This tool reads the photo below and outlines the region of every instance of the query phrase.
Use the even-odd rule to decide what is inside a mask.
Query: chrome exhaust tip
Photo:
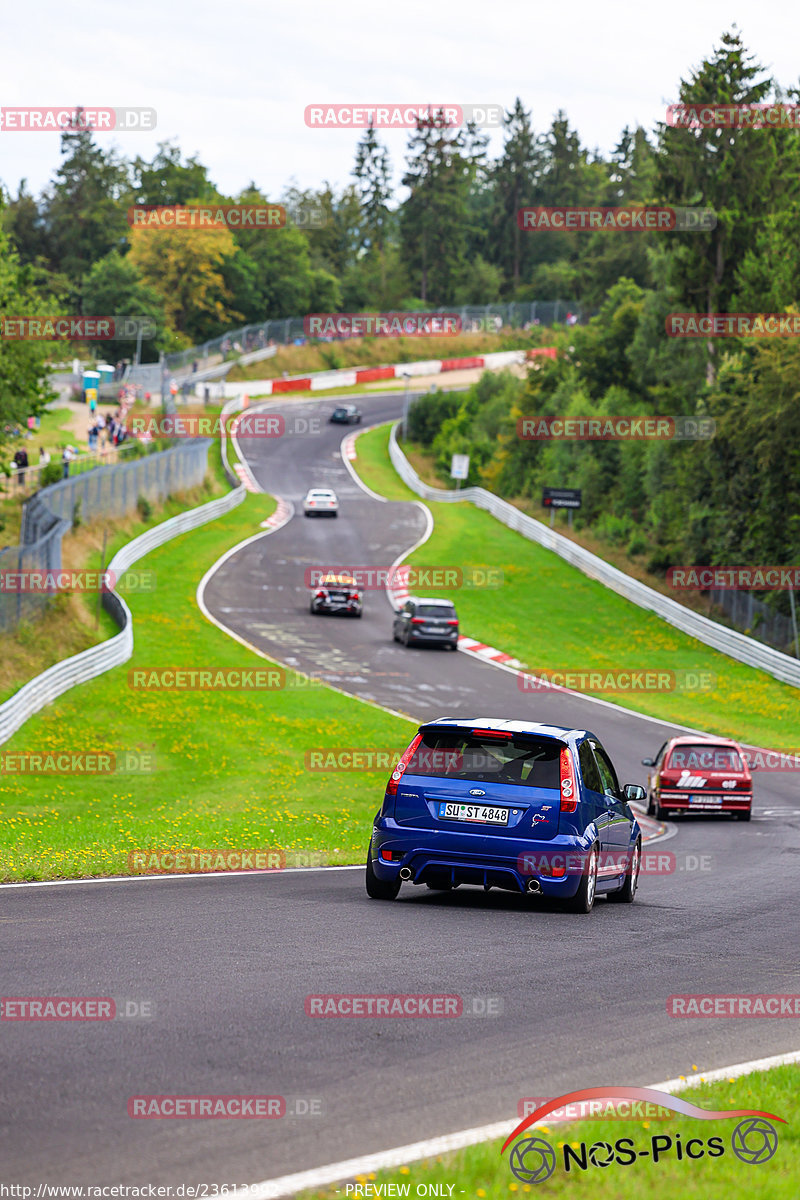
[[[528,882],[525,889],[528,894],[542,894],[542,889],[538,880],[532,878]]]
[[[406,866],[401,868],[399,873],[400,879],[406,881],[412,878],[413,873],[410,867]]]

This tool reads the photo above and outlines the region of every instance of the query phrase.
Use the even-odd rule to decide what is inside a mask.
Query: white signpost
[[[469,455],[459,454],[452,454],[450,477],[457,480],[457,491],[460,487],[460,481],[468,478],[470,460]]]

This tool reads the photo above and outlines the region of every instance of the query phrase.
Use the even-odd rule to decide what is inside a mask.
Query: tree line
[[[610,155],[585,147],[563,111],[538,133],[521,98],[504,113],[504,144],[497,159],[488,157],[486,136],[473,126],[450,127],[434,112],[410,132],[398,196],[388,152],[374,129],[367,129],[358,146],[350,183],[338,190],[327,183],[307,191],[288,184],[280,198],[267,198],[254,181],[235,197],[222,194],[197,156],[185,158],[173,143],[162,143],[152,159],[127,159],[97,143],[87,128],[66,129],[61,138],[61,162],[41,196],[32,196],[24,183],[0,195],[0,279],[6,312],[128,313],[152,317],[158,333],[143,346],[144,360],[214,337],[237,325],[319,311],[359,311],[443,307],[474,303],[562,299],[596,312],[622,277],[647,295],[645,320],[658,322],[662,311],[782,311],[795,301],[800,270],[800,244],[793,231],[800,179],[799,136],[794,129],[676,128],[660,122],[653,131],[626,127]],[[704,207],[716,213],[716,226],[705,233],[521,230],[516,215],[522,206],[645,204]],[[771,98],[795,101],[797,90],[784,91],[749,55],[738,34],[732,31],[677,87],[680,102],[757,104]],[[290,219],[282,230],[193,231],[132,229],[126,217],[130,206],[271,202],[286,204]],[[46,349],[0,342],[0,380],[33,399]],[[726,345],[710,340],[702,344],[704,373],[712,381]],[[654,335],[648,347],[650,376],[657,377],[669,349]],[[291,215],[304,211],[320,215],[313,225],[300,228]],[[131,356],[130,342],[105,348],[111,358]],[[679,359],[694,362],[694,351],[685,350]]]

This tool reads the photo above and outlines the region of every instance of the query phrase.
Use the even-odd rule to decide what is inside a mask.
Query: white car
[[[308,491],[304,501],[304,513],[306,517],[324,515],[338,517],[338,500],[335,493],[331,489],[315,488]]]

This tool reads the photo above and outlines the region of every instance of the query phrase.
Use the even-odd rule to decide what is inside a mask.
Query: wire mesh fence
[[[310,340],[306,331],[306,317],[291,317],[251,324],[189,349],[165,356],[163,369],[171,376],[183,373],[199,374],[229,358],[237,358],[272,346]],[[528,326],[549,326],[560,322],[583,323],[588,317],[577,303],[556,300],[518,303],[459,306],[424,311],[453,314],[460,317],[462,333],[497,332],[502,328],[522,329]]]
[[[751,593],[741,591],[711,590],[708,595],[712,604],[723,611],[734,627],[788,654],[795,654],[795,637],[791,618],[776,611],[772,607]]]
[[[102,517],[121,517],[135,509],[141,496],[151,502],[160,501],[173,493],[185,491],[201,484],[207,472],[208,439],[192,439],[163,451],[130,462],[97,468],[43,489],[24,504],[19,545],[0,550],[0,631],[14,630],[20,622],[42,615],[54,593],[47,590],[46,575],[62,570],[62,537],[78,519],[88,521]],[[32,573],[41,578],[31,580]]]

